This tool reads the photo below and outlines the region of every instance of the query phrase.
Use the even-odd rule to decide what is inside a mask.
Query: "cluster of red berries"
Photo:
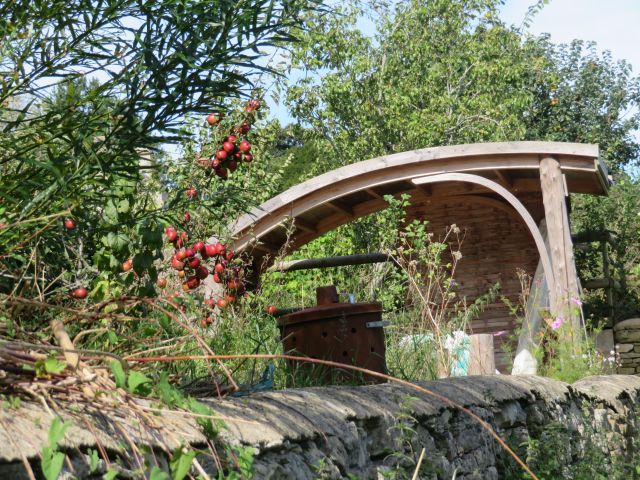
[[[261,105],[260,100],[251,100],[246,106],[245,111],[248,115],[240,125],[233,128],[230,134],[224,137],[220,142],[220,146],[211,159],[205,158],[201,158],[197,161],[204,167],[209,167],[214,171],[216,175],[223,179],[228,178],[229,172],[234,173],[242,161],[250,163],[253,159],[251,152],[251,143],[245,138],[251,129],[251,124],[253,120],[253,112],[257,111]],[[220,125],[220,116],[213,113],[207,116],[207,123],[212,126]]]
[[[224,244],[218,242],[210,244],[198,241],[189,247],[185,246],[189,238],[185,231],[180,234],[172,227],[167,227],[165,231],[167,238],[175,246],[175,252],[171,259],[171,267],[178,272],[179,277],[184,279],[182,285],[183,291],[195,290],[210,274],[214,282],[223,284],[226,292],[224,298],[217,299],[217,307],[226,308],[228,304],[235,302],[236,296],[245,293],[245,287],[242,279],[244,271],[233,250],[227,250]],[[208,268],[202,262],[213,259],[213,266]]]

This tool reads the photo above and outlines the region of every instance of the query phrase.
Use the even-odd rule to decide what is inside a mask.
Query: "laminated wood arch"
[[[410,151],[376,158],[343,167],[316,177],[293,187],[242,216],[229,226],[236,250],[251,250],[257,264],[267,266],[269,259],[279,252],[290,252],[330,230],[355,219],[386,208],[387,204],[383,198],[385,194],[397,195],[404,192],[412,194],[422,189],[411,182],[413,178],[429,175],[457,173],[469,173],[492,181],[517,197],[530,193],[539,196],[541,191],[540,172],[540,159],[551,157],[557,160],[569,192],[606,195],[608,183],[606,171],[600,159],[597,145],[554,142],[505,142],[448,146]],[[434,187],[427,194],[434,203],[455,196],[475,195],[479,203],[497,202],[495,190],[475,181],[473,187],[460,189],[459,182],[454,180]],[[543,217],[534,215],[534,219],[538,221]],[[512,208],[502,201],[503,207]],[[538,206],[542,208],[541,199]]]

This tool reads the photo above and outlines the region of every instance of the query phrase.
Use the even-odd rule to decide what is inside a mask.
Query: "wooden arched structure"
[[[258,273],[269,267],[278,254],[291,252],[328,231],[353,220],[387,208],[384,195],[410,194],[409,218],[427,218],[435,232],[453,223],[467,229],[462,262],[458,264],[458,274],[462,276],[463,293],[470,300],[486,292],[498,280],[502,285],[502,294],[516,302],[521,287],[515,273],[516,268],[532,275],[540,260],[545,268],[553,310],[561,311],[562,302],[578,292],[568,216],[568,193],[606,195],[609,182],[597,145],[553,142],[506,142],[448,146],[422,149],[380,157],[350,165],[328,172],[293,187],[236,220],[231,226],[235,249],[251,252]],[[514,321],[502,304],[495,304],[473,327],[477,333],[511,329]],[[545,247],[538,228],[542,220],[546,221],[549,249]]]

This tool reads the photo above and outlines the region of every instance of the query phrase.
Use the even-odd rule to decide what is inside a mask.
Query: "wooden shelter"
[[[506,142],[448,146],[422,149],[380,157],[336,169],[293,187],[239,218],[231,227],[235,240],[234,249],[251,251],[257,271],[267,268],[279,252],[291,252],[326,232],[355,219],[384,209],[388,206],[384,195],[410,194],[409,218],[428,219],[434,232],[441,233],[445,227],[454,223],[466,231],[461,260],[458,265],[457,276],[461,294],[471,300],[484,293],[498,281],[501,285],[501,293],[515,302],[521,289],[516,270],[521,269],[533,276],[539,263],[549,288],[550,310],[557,314],[564,310],[571,296],[578,295],[579,285],[574,262],[568,214],[568,193],[606,195],[610,182],[597,145],[553,142]],[[515,321],[501,302],[495,302],[470,326],[475,334],[513,330]]]

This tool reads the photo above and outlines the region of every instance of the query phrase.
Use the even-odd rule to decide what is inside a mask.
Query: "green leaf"
[[[53,357],[48,357],[44,362],[44,367],[45,371],[49,374],[58,374],[62,372],[67,366],[66,362],[58,360]]]
[[[118,475],[118,471],[110,468],[103,476],[103,480],[114,480],[117,476]]]
[[[42,470],[44,475],[47,480],[56,480],[59,476],[62,469],[65,456],[62,452],[51,452],[43,450],[42,463],[41,461]]]
[[[88,450],[89,456],[89,467],[90,473],[92,473],[96,472],[99,466],[100,462],[99,454],[98,454],[97,450],[91,449]]]
[[[154,466],[150,473],[150,475],[149,480],[168,480],[171,478],[168,473],[167,473],[156,466]]]
[[[113,361],[111,364],[111,370],[114,375],[117,388],[125,388],[126,384],[126,375],[122,366],[119,361]]]
[[[129,374],[127,382],[128,390],[132,393],[143,394],[147,394],[149,390],[147,387],[151,382],[151,379],[142,373],[137,371],[133,371]]]
[[[170,465],[172,476],[172,480],[183,480],[188,473],[191,467],[191,464],[196,455],[195,451],[182,447],[180,447],[174,451]]]

